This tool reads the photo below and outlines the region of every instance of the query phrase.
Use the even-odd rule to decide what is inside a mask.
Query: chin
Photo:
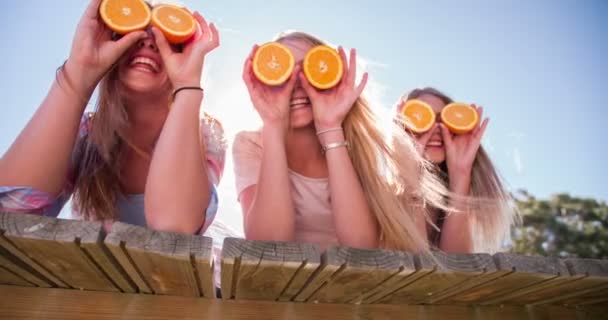
[[[295,112],[291,112],[290,117],[290,124],[291,128],[302,128],[307,127],[313,124],[313,118],[312,109],[310,108],[307,108],[303,109],[295,110]]]
[[[425,158],[431,162],[438,165],[444,162],[445,160],[445,154],[438,154],[435,152],[426,152],[425,154]]]

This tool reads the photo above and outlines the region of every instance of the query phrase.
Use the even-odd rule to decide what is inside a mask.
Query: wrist
[[[173,86],[174,90],[176,90],[183,87],[201,87],[201,83],[200,79],[196,80],[196,79],[192,80],[187,80],[171,81],[171,82]]]
[[[266,138],[279,138],[283,143],[286,139],[288,130],[287,125],[282,122],[278,121],[271,122],[264,122],[262,129],[262,135]]]
[[[318,134],[319,143],[322,145],[325,145],[330,143],[346,141],[343,130],[336,130],[334,131],[329,131]]]
[[[63,77],[69,86],[71,90],[81,98],[88,101],[99,81],[100,76],[96,76],[89,71],[86,70],[90,69],[77,64],[74,60],[69,58],[61,68],[60,72],[63,73]]]
[[[320,132],[333,129],[336,128],[342,128],[342,121],[338,121],[324,122],[325,123],[315,121],[315,128],[317,132]]]
[[[448,182],[448,187],[451,192],[461,195],[468,195],[470,190],[471,176],[470,174],[458,173],[456,174],[448,174],[449,184]]]

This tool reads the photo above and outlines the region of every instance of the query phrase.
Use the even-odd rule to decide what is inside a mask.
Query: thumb
[[[154,27],[151,27],[152,31],[154,35],[155,41],[161,56],[164,61],[171,55],[172,51],[172,50],[167,40],[164,35],[158,28]]]
[[[114,43],[112,50],[112,54],[114,59],[119,59],[117,58],[121,56],[131,47],[138,41],[144,39],[149,35],[144,31],[139,31],[135,32],[131,32],[124,36]]]

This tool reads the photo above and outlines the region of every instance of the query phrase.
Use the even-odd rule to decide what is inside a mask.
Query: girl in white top
[[[306,53],[321,41],[305,33],[293,32],[279,36],[277,40],[288,47],[294,55],[297,65],[291,78],[281,87],[269,87],[258,81],[252,73],[252,60],[257,47],[253,49],[244,66],[243,76],[253,104],[263,121],[263,127],[257,132],[240,132],[235,139],[233,149],[236,183],[243,212],[245,234],[248,239],[263,240],[313,242],[318,243],[323,247],[334,244],[365,248],[383,247],[415,250],[428,249],[428,244],[419,233],[417,225],[426,223],[420,198],[441,206],[441,183],[428,174],[426,163],[416,151],[411,139],[401,130],[396,130],[394,139],[385,138],[373,111],[361,94],[367,82],[367,74],[364,74],[360,83],[356,83],[356,51],[351,49],[348,62],[343,48],[338,49],[344,65],[344,75],[338,86],[324,91],[317,90],[308,83],[299,66]]]

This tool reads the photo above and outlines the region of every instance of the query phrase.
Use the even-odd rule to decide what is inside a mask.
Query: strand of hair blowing
[[[387,139],[380,126],[380,121],[371,109],[366,100],[360,97],[355,103],[344,122],[345,137],[352,147],[351,157],[365,193],[368,203],[380,226],[381,236],[380,242],[382,247],[417,252],[428,252],[429,248],[428,240],[417,227],[417,219],[428,219],[428,214],[422,203],[429,203],[436,207],[445,208],[444,200],[447,193],[444,185],[432,171],[432,167],[417,153],[413,142],[410,137],[401,130],[393,130],[393,139]]]
[[[78,140],[72,160],[76,166],[74,172],[75,177],[74,194],[74,207],[76,212],[87,220],[116,220],[116,200],[121,190],[120,167],[121,151],[124,144],[124,133],[128,125],[128,117],[119,93],[117,69],[113,68],[102,80],[99,89],[99,96],[94,116],[90,121],[90,129],[87,135]]]

